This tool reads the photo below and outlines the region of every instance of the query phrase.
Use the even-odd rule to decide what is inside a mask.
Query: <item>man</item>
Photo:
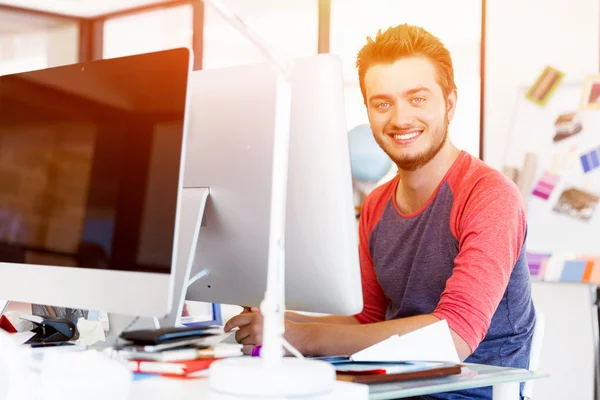
[[[457,95],[451,58],[448,51],[438,39],[419,27],[401,25],[380,33],[359,51],[357,61],[360,84],[374,137],[380,146],[398,166],[398,174],[389,182],[375,189],[364,202],[359,225],[361,269],[365,309],[356,316],[329,316],[317,318],[287,313],[285,337],[302,353],[312,355],[348,355],[379,342],[395,334],[405,334],[443,319],[447,320],[459,358],[467,362],[527,368],[535,317],[531,296],[530,278],[525,255],[526,220],[519,193],[515,185],[499,173],[467,153],[459,151],[448,139],[448,126],[455,112]],[[236,337],[248,353],[261,342],[262,318],[257,312],[245,312],[228,321],[225,331],[239,327]],[[470,398],[491,399],[491,388],[482,388],[437,395],[439,399]]]

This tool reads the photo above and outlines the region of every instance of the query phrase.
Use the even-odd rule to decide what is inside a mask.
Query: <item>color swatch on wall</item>
[[[587,173],[599,167],[600,167],[600,147],[581,155],[580,157],[584,173]]]
[[[545,272],[547,263],[551,256],[551,254],[541,253],[537,253],[527,252],[526,255],[531,277],[537,277],[542,278],[545,276]]]
[[[541,198],[547,201],[560,178],[558,175],[552,174],[546,171],[542,175],[536,186],[533,191],[533,195]]]
[[[569,260],[564,263],[562,273],[560,279],[561,281],[570,282],[582,282],[587,262],[586,260]]]
[[[591,255],[557,254],[528,252],[527,251],[526,255],[532,280],[567,282],[582,282],[600,284],[600,257]]]

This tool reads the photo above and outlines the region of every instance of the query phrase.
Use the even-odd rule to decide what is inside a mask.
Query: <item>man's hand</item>
[[[224,326],[224,331],[228,332],[236,328],[240,328],[235,333],[236,342],[245,345],[257,345],[262,343],[262,332],[263,318],[261,312],[249,312],[245,309],[242,313],[230,319]]]
[[[249,312],[246,308],[242,313],[230,319],[224,326],[224,331],[228,332],[236,328],[239,328],[235,334],[235,338],[237,342],[243,345],[243,353],[248,355],[252,353],[253,348],[257,345],[261,345],[263,337],[263,316],[255,308]],[[311,327],[307,324],[297,323],[286,319],[285,322],[285,331],[284,336],[286,340],[300,352],[303,354],[309,353],[310,335]]]

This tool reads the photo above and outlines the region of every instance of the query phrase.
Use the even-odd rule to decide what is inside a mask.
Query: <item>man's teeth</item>
[[[394,135],[394,138],[397,140],[407,140],[412,139],[419,135],[421,133],[419,132],[415,132],[411,133],[402,135]]]

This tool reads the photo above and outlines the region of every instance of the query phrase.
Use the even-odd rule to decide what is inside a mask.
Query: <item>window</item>
[[[104,25],[103,58],[111,58],[151,52],[180,47],[191,47],[193,34],[193,10],[190,4],[180,6],[163,8],[141,13],[108,19]]]
[[[224,0],[223,4],[236,14],[270,46],[280,55],[287,58],[312,55],[317,53],[318,45],[318,0],[288,0],[276,2],[271,0]],[[206,5],[205,12],[204,48],[203,69],[217,68],[237,65],[262,62],[266,60],[253,44],[218,14],[211,6]]]
[[[78,40],[78,25],[73,22],[58,21],[51,18],[34,17],[11,12],[7,13],[3,12],[0,16],[3,21],[0,30],[0,75],[22,72],[69,64],[77,62]]]

